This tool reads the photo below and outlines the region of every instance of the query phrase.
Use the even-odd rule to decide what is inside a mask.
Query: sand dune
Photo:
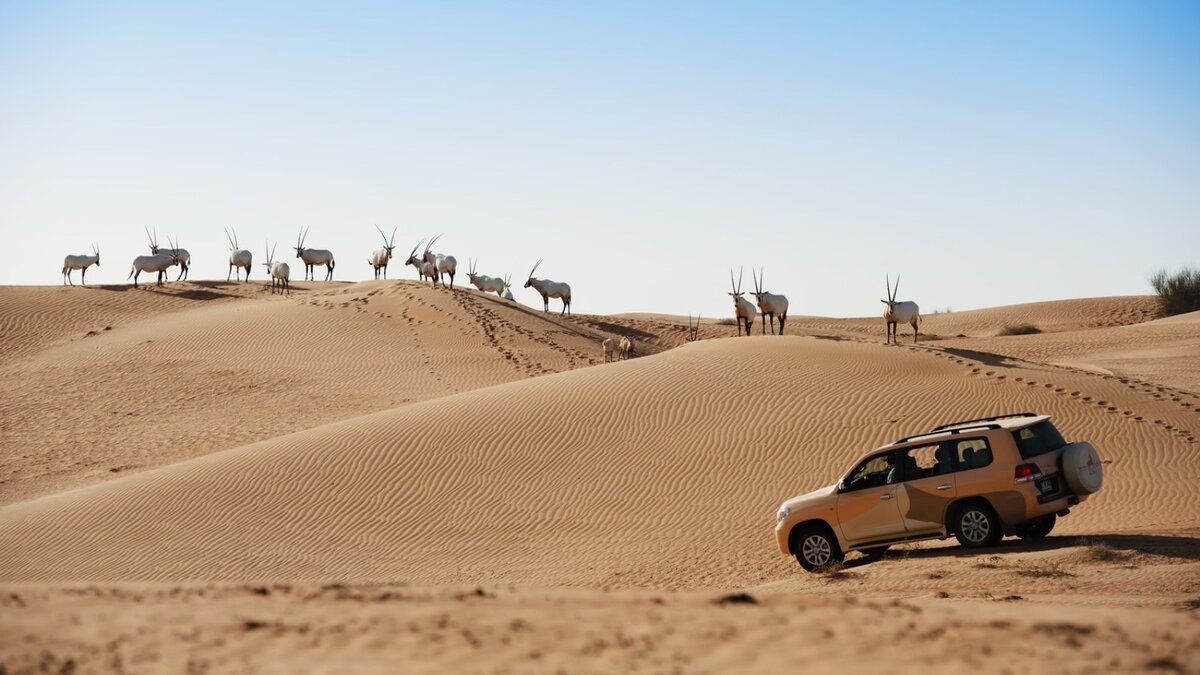
[[[1200,381],[1196,314],[1147,322],[1152,298],[1099,298],[929,316],[923,330],[947,338],[885,347],[880,319],[791,318],[787,337],[732,338],[737,328],[706,319],[699,343],[687,344],[685,319],[651,315],[561,317],[475,293],[392,281],[355,284],[302,284],[290,298],[269,295],[262,286],[204,282],[136,292],[104,289],[0,289],[0,377],[0,605],[0,669],[157,670],[184,667],[286,671],[336,669],[351,657],[365,670],[389,670],[400,658],[408,670],[777,670],[864,653],[863,669],[997,670],[1195,669],[1200,657],[1194,626],[1200,579]],[[831,575],[806,575],[773,548],[772,514],[782,500],[831,481],[863,450],[951,419],[1027,409],[1050,412],[1068,437],[1093,441],[1107,463],[1106,487],[1037,545],[1012,541],[980,554],[937,542],[899,547],[879,562],[853,555]],[[631,335],[644,357],[599,367],[599,339]],[[1024,644],[1020,655],[1001,658],[960,648],[965,638]],[[729,606],[712,602],[735,588],[750,591],[758,604]],[[1000,326],[1037,323],[1041,335],[993,337]],[[920,654],[901,647],[920,639]]]
[[[858,452],[939,422],[1000,409],[1033,409],[1053,413],[1068,436],[1092,440],[1111,464],[1109,488],[1061,525],[1063,533],[1128,531],[1152,527],[1195,528],[1200,511],[1199,470],[1193,460],[1196,399],[1177,402],[1145,395],[1117,380],[1067,370],[983,365],[939,351],[794,337],[707,341],[635,361],[506,384],[389,410],[215,454],[96,486],[0,509],[0,547],[10,553],[0,566],[5,581],[327,579],[429,583],[504,582],[545,585],[606,585],[678,588],[747,586],[794,574],[793,565],[770,548],[770,515],[780,499],[829,482]]]

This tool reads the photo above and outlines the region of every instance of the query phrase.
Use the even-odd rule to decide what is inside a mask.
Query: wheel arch
[[[945,514],[945,527],[947,535],[955,534],[956,530],[956,524],[959,513],[963,508],[972,504],[981,504],[990,509],[1000,523],[1003,530],[1007,530],[1009,527],[1002,516],[994,503],[985,496],[977,495],[973,495],[956,499],[948,505]]]
[[[845,542],[843,542],[836,529],[827,521],[821,518],[813,518],[794,523],[790,528],[787,539],[789,552],[795,556],[798,544],[799,534],[809,527],[818,527],[826,531],[833,541],[836,542],[841,550],[845,551]]]

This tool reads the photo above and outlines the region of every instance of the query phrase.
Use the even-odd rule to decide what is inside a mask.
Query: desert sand
[[[882,320],[791,316],[785,336],[736,337],[736,326],[705,318],[699,343],[687,343],[685,319],[647,314],[563,317],[474,292],[396,281],[295,284],[292,297],[271,296],[261,283],[182,282],[159,289],[0,287],[0,660],[3,672],[317,671],[495,672],[962,671],[1006,672],[1197,671],[1200,658],[1200,314],[1155,320],[1153,297],[1092,298],[929,315],[917,345],[904,325],[900,345],[884,346]],[[898,547],[876,562],[851,553],[842,569],[810,576],[774,548],[773,513],[784,499],[833,482],[861,452],[950,420],[1023,410],[1051,413],[1066,437],[1093,442],[1106,462],[1106,487],[1035,545],[1011,539],[980,553],[939,541]],[[638,358],[606,365],[598,343],[612,335],[632,336]],[[1001,327],[1034,323],[1041,334],[999,337]]]

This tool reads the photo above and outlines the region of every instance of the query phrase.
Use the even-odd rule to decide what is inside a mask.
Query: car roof
[[[1011,431],[1028,427],[1049,420],[1049,415],[1030,413],[1015,413],[952,423],[936,427],[931,431],[899,439],[875,449],[872,453],[882,450],[932,443],[948,439],[963,433],[984,431],[1001,429]]]

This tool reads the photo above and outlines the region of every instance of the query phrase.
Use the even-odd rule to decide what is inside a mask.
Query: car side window
[[[888,460],[890,452],[867,459],[852,471],[850,475],[844,482],[845,492],[887,485],[894,476],[892,465]]]
[[[954,447],[953,455],[959,472],[987,466],[993,462],[993,453],[986,439],[982,438],[976,438],[950,442]]]
[[[911,448],[905,451],[904,460],[904,480],[915,480],[951,471],[950,464],[943,461],[940,444]]]

